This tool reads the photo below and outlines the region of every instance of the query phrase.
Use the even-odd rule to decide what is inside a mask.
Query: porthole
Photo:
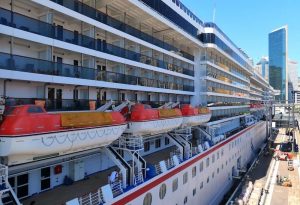
[[[193,196],[195,196],[196,192],[196,188],[194,188],[193,191]]]
[[[166,184],[162,184],[159,191],[159,195],[160,199],[163,199],[165,197],[166,193]]]
[[[147,193],[144,198],[143,203],[143,205],[151,205],[152,203],[152,194],[151,193]]]

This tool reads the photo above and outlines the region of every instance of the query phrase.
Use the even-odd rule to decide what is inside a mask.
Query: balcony
[[[61,5],[67,8],[77,12],[88,17],[126,33],[133,36],[155,45],[166,50],[171,51],[178,52],[185,58],[189,60],[194,61],[194,56],[179,49],[165,42],[139,30],[114,18],[113,18],[98,10],[83,3],[76,0],[50,0]]]
[[[99,71],[93,68],[90,68],[55,62],[37,59],[21,56],[16,55],[12,55],[5,53],[0,53],[0,69],[10,70],[33,73],[51,75],[68,77],[109,82],[143,86],[149,87],[153,87],[166,89],[187,91],[194,92],[194,86],[190,85],[179,84],[172,82],[166,82],[148,78],[129,75],[118,73],[111,72],[107,71]]]
[[[51,24],[41,21],[32,18],[0,8],[0,24],[20,29],[29,32],[55,39],[87,48],[102,52],[134,61],[145,64],[176,72],[191,76],[194,76],[194,70],[183,68],[180,66],[157,59],[132,51],[107,43],[106,40],[97,39],[84,35],[80,34],[76,31],[70,31],[65,29],[61,26],[55,26]]]
[[[35,104],[36,101],[45,101],[45,109],[48,111],[75,111],[86,110],[90,110],[90,102],[93,101],[96,103],[96,108],[97,108],[103,105],[108,101],[104,100],[86,99],[52,99],[30,98],[7,98],[5,102],[6,107],[7,106],[12,106],[28,104]],[[158,108],[168,102],[166,101],[140,101],[140,103],[147,104],[151,106],[153,108]],[[117,100],[113,101],[113,105],[118,105],[122,103],[122,101],[118,101]],[[188,101],[182,101],[181,104],[190,104],[190,102]]]

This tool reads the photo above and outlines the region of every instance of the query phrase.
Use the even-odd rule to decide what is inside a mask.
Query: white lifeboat
[[[126,128],[126,123],[124,117],[118,112],[97,112],[95,111],[81,112],[47,113],[44,108],[36,105],[23,105],[9,108],[0,125],[0,157],[4,158],[8,165],[13,165],[56,156],[82,151],[94,148],[106,146],[119,138]]]
[[[185,127],[198,126],[209,121],[211,117],[211,113],[209,109],[205,107],[198,108],[194,108],[190,105],[186,104],[181,106],[181,111],[183,116],[183,120],[182,127]]]
[[[130,114],[128,121],[128,126],[124,133],[129,133],[133,135],[152,135],[156,134],[165,133],[177,128],[181,125],[183,120],[182,115],[180,109],[153,109],[148,105],[140,104],[136,104],[131,107]]]

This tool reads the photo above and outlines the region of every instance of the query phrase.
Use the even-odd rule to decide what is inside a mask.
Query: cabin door
[[[41,191],[43,191],[51,188],[50,170],[50,167],[45,167],[47,168],[42,168],[41,171]]]

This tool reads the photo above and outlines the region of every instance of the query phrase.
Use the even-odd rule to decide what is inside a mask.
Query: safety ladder
[[[3,199],[6,194],[7,196],[7,194],[11,196],[11,200],[17,205],[21,205],[21,204],[17,196],[12,188],[9,183],[8,178],[8,167],[4,165],[0,164],[0,205],[2,205],[4,204],[2,200]]]

